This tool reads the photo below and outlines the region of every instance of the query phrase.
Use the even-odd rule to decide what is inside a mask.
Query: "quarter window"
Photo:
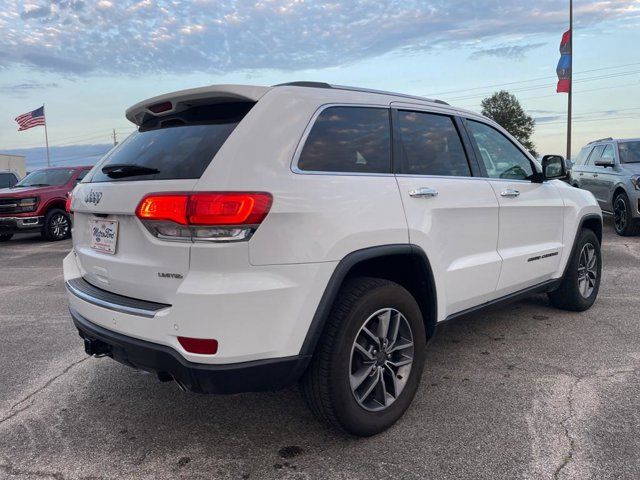
[[[400,147],[400,160],[399,173],[422,175],[451,176],[470,176],[471,174],[467,158],[460,137],[451,117],[430,113],[407,111],[398,111],[398,128]]]
[[[389,110],[385,108],[361,107],[340,107],[327,107],[317,118],[308,136],[299,158],[298,169],[308,171],[370,173],[391,173],[391,150]]]
[[[528,157],[505,136],[497,130],[490,126],[476,121],[468,121],[468,128],[475,141],[489,178],[529,180],[533,179],[534,173],[532,164]]]

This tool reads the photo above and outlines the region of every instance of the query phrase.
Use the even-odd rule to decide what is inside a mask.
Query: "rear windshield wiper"
[[[111,178],[122,178],[132,176],[156,174],[161,172],[158,169],[134,164],[112,164],[103,167],[102,172]]]

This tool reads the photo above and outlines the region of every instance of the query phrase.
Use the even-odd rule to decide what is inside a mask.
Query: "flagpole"
[[[567,120],[567,141],[566,156],[567,160],[571,160],[571,150],[572,128],[572,98],[573,86],[572,82],[573,70],[573,58],[574,54],[573,49],[573,38],[574,34],[573,29],[573,0],[569,0],[570,12],[570,21],[569,26],[570,36],[569,40],[570,54],[570,71],[568,99]]]
[[[43,114],[45,117],[45,121],[44,125],[45,135],[46,148],[47,158],[47,163],[48,167],[51,167],[50,157],[48,139],[47,125],[46,116],[44,108],[44,102],[43,105]]]

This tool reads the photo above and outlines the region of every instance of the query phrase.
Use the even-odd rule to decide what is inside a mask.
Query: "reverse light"
[[[248,240],[269,212],[272,202],[272,195],[264,192],[205,192],[201,193],[152,193],[142,199],[136,210],[136,215],[150,232],[157,237],[168,240],[228,242]]]
[[[187,352],[192,353],[198,354],[213,355],[217,353],[218,349],[218,341],[214,339],[206,339],[186,337],[177,337],[180,344]]]

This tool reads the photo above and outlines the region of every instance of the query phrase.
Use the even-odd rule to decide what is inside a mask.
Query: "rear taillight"
[[[226,242],[248,240],[268,213],[272,202],[272,197],[269,193],[259,192],[209,192],[205,193],[155,193],[145,196],[136,209],[136,214],[150,232],[157,237],[170,240],[211,241]]]
[[[67,195],[65,205],[65,209],[67,213],[71,213],[72,196],[72,192],[69,192]]]

